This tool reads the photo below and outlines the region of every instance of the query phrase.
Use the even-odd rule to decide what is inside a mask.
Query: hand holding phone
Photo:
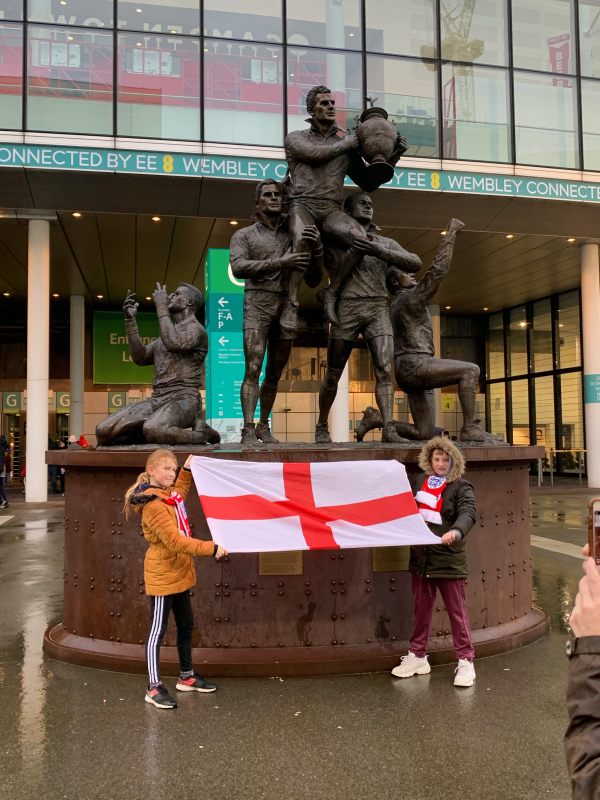
[[[600,566],[600,497],[590,498],[588,506],[588,542],[589,556],[593,558],[597,566]]]

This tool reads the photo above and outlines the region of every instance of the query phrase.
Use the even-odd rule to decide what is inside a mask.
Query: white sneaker
[[[391,674],[396,677],[403,678],[407,678],[416,675],[422,675],[430,673],[431,669],[427,656],[422,657],[418,657],[413,653],[409,651],[406,656],[402,657],[399,665],[392,669]]]
[[[459,659],[455,672],[454,686],[465,687],[469,687],[473,685],[476,677],[475,670],[472,662],[466,659]]]

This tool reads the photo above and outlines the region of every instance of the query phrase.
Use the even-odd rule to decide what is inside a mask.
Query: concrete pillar
[[[439,304],[432,304],[428,307],[432,323],[433,337],[433,341],[435,352],[435,357],[441,358],[441,333],[440,310]],[[435,426],[442,427],[441,397],[441,389],[434,389],[435,419]]]
[[[30,220],[28,235],[28,287],[27,310],[27,420],[26,443],[26,502],[43,502],[47,501],[48,471],[45,458],[48,441],[49,336],[49,316],[50,228],[48,220]]]
[[[83,426],[84,412],[83,408],[84,400],[84,380],[85,304],[84,297],[74,294],[70,299],[70,402],[69,433],[78,437],[83,433]]]
[[[600,265],[598,244],[583,244],[581,248],[581,287],[583,346],[584,405],[586,435],[588,487],[600,487],[600,348],[598,344],[598,320],[600,320]]]
[[[350,420],[349,405],[349,368],[347,363],[341,376],[338,384],[338,388],[335,400],[330,411],[329,424],[330,436],[334,442],[345,442],[349,441],[349,424]]]

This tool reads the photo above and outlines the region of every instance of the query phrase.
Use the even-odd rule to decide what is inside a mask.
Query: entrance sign
[[[93,318],[93,383],[98,384],[151,384],[153,379],[153,366],[139,367],[132,361],[124,325],[123,313],[96,311]],[[144,343],[148,344],[159,336],[158,321],[154,313],[139,312],[136,317],[140,334]]]
[[[117,150],[106,148],[70,148],[41,145],[0,144],[0,167],[72,171],[124,173],[128,174],[203,177],[256,181],[267,179],[283,180],[287,170],[287,163],[281,159],[271,159],[160,151]],[[488,173],[396,167],[393,178],[382,188],[544,199],[600,203],[600,183],[571,180]],[[352,185],[351,179],[346,178],[346,184]]]

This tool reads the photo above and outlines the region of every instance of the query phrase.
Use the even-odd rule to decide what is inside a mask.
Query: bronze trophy
[[[394,167],[388,162],[397,145],[398,133],[394,125],[389,121],[387,111],[380,107],[373,106],[365,110],[360,117],[356,130],[356,134],[359,142],[361,155],[368,163],[367,170],[380,185],[388,182],[394,176]]]

